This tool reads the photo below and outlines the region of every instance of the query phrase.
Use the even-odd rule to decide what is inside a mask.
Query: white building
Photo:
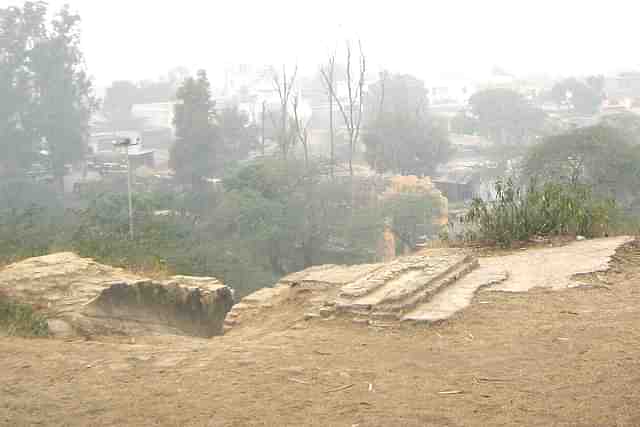
[[[177,102],[159,102],[161,103],[138,104],[134,104],[132,108],[132,115],[137,118],[143,119],[146,121],[145,126],[147,127],[159,129],[169,129],[173,132],[174,107]]]

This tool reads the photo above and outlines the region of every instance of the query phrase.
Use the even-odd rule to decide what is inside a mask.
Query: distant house
[[[145,120],[145,126],[154,129],[167,129],[173,131],[174,107],[177,102],[160,102],[158,103],[138,104],[134,104],[132,108],[132,115],[137,118]]]
[[[490,141],[482,137],[465,135],[451,134],[450,138],[455,151],[454,157],[448,162],[438,168],[438,173],[433,179],[434,184],[452,203],[465,202],[477,197],[487,197],[491,192],[491,183],[483,178],[481,172],[490,170],[497,166],[481,153],[481,149],[493,145]]]
[[[140,140],[141,144],[133,146],[129,148],[129,155],[132,167],[134,169],[141,166],[145,166],[151,168],[155,168],[155,162],[154,151],[145,149],[142,143],[141,133],[134,131],[121,131],[119,132],[111,132],[95,133],[90,136],[89,141],[89,161],[92,166],[99,170],[108,169],[121,169],[124,165],[126,159],[123,153],[115,147],[114,141],[123,138],[129,138],[132,140]]]
[[[632,99],[640,99],[640,72],[634,71],[629,72],[623,72],[605,78],[605,92],[608,98],[617,99],[631,98]]]

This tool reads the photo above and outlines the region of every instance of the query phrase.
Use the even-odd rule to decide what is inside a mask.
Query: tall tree
[[[602,92],[604,88],[604,82],[602,76],[590,76],[585,83],[575,78],[569,78],[555,84],[551,92],[553,99],[558,103],[563,104],[567,104],[577,113],[587,115],[591,115],[596,113],[600,107],[603,97]]]
[[[297,140],[302,145],[304,156],[305,169],[309,170],[309,162],[310,158],[309,149],[309,128],[311,119],[304,120],[299,112],[300,95],[296,94],[293,98],[293,127]]]
[[[335,71],[335,53],[329,57],[327,66],[322,73],[328,99],[329,115],[329,126],[330,148],[330,175],[333,179],[335,171],[335,140],[334,117],[334,99],[333,94],[335,91],[336,78]]]
[[[210,84],[205,71],[199,70],[196,78],[191,77],[187,78],[177,92],[178,102],[175,106],[175,112],[174,123],[177,139],[170,152],[170,164],[182,182],[191,185],[195,188],[200,188],[205,177],[212,176],[216,171],[216,162],[220,155],[221,137],[213,122],[213,110],[214,104],[211,98]]]
[[[363,139],[366,149],[366,160],[378,172],[390,171],[403,174],[432,174],[438,164],[446,160],[450,152],[450,143],[445,131],[439,127],[434,119],[428,114],[426,90],[422,81],[410,75],[392,75],[382,73],[379,81],[372,85],[369,89],[365,104],[368,120],[366,124]]]
[[[585,184],[593,187],[598,194],[605,197],[612,197],[625,206],[635,205],[636,208],[640,208],[640,149],[627,134],[607,125],[580,128],[568,133],[548,137],[543,142],[532,147],[525,158],[523,170],[526,177],[534,177],[541,181],[564,182],[571,184]]]
[[[33,122],[34,105],[36,98],[33,89],[33,71],[30,66],[37,49],[37,43],[46,38],[46,5],[41,2],[26,2],[22,8],[12,7],[1,9],[0,30],[0,116],[0,167],[3,175],[17,173],[28,166],[32,160],[38,133]]]
[[[59,185],[63,187],[63,178],[66,172],[65,165],[81,159],[85,153],[87,139],[89,130],[88,125],[91,114],[96,105],[92,92],[92,84],[85,70],[83,55],[80,48],[80,16],[71,12],[66,5],[52,21],[51,28],[46,37],[37,43],[31,65],[34,71],[34,85],[38,101],[36,107],[36,124],[39,133],[46,142],[54,175]]]
[[[249,123],[249,119],[245,113],[239,110],[238,106],[232,105],[218,112],[215,116],[215,123],[219,130],[220,135],[222,139],[221,143],[223,147],[222,153],[219,159],[225,162],[242,160],[246,158],[250,151],[257,147],[257,129]],[[218,165],[219,168],[224,165]]]
[[[0,118],[0,133],[5,154],[4,161],[14,166],[23,167],[29,164],[29,157],[24,155],[39,149],[46,149],[53,174],[61,189],[66,165],[82,158],[86,144],[89,118],[96,104],[92,92],[91,82],[85,71],[84,61],[80,46],[80,16],[71,13],[68,7],[62,8],[49,24],[45,19],[47,11],[46,2],[26,2],[22,8],[13,7],[3,10],[4,17],[1,23],[4,43],[0,46],[0,83],[2,94]]]
[[[274,68],[272,76],[274,87],[278,95],[280,104],[280,108],[278,120],[279,128],[277,139],[282,158],[286,160],[290,149],[295,141],[295,131],[292,126],[292,122],[289,110],[294,86],[297,74],[297,65],[288,79],[286,67],[283,64],[282,73],[278,73]],[[275,116],[272,114],[272,120],[276,121]]]
[[[353,62],[351,45],[347,42],[346,49],[346,85],[347,92],[345,98],[340,96],[334,82],[333,78],[329,76],[328,70],[321,70],[327,87],[338,107],[348,133],[349,155],[349,169],[351,178],[354,175],[353,162],[357,146],[359,140],[363,116],[364,90],[366,67],[366,58],[362,49],[362,45],[359,43],[359,50],[358,65],[355,69]]]
[[[540,110],[532,106],[523,96],[516,92],[508,89],[488,89],[474,94],[469,100],[473,115],[477,118],[479,127],[487,137],[495,142],[503,144],[518,144],[526,141],[531,137],[539,133],[545,122],[545,114]]]

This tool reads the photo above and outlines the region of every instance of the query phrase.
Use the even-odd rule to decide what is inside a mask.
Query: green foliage
[[[478,238],[506,246],[516,241],[524,241],[534,236],[573,234],[583,235],[589,237],[605,232],[617,214],[615,201],[600,199],[594,196],[589,187],[577,184],[571,185],[548,182],[539,187],[534,180],[525,188],[517,187],[511,179],[505,182],[499,181],[495,184],[496,196],[495,201],[474,200],[467,216],[467,221],[477,227]]]
[[[569,78],[555,84],[551,92],[551,96],[557,103],[570,105],[578,114],[590,115],[597,112],[603,99],[602,93],[604,84],[604,80],[602,76],[592,76],[584,83],[574,78]]]
[[[466,112],[459,113],[451,119],[451,129],[453,133],[461,134],[472,135],[476,134],[479,130],[479,123],[477,118],[469,116]]]
[[[44,317],[34,311],[32,307],[28,305],[18,304],[11,301],[0,293],[0,332],[10,336],[35,337],[45,337],[49,335],[48,323]]]
[[[445,161],[451,153],[451,145],[446,133],[428,113],[428,101],[423,82],[409,75],[391,75],[383,74],[381,80],[370,88],[365,105],[369,118],[363,134],[363,141],[366,147],[366,160],[375,170],[381,172],[390,171],[403,174],[428,175],[433,173],[437,165]]]
[[[14,183],[0,190],[0,262],[9,263],[22,258],[69,250],[103,263],[148,273],[214,276],[235,289],[239,298],[259,288],[272,285],[283,275],[314,265],[331,263],[348,264],[375,261],[377,244],[381,236],[385,216],[392,217],[395,227],[410,239],[422,233],[422,224],[430,222],[430,202],[417,194],[396,197],[381,205],[372,189],[378,184],[364,180],[346,181],[330,180],[324,163],[311,163],[308,169],[295,160],[264,159],[236,169],[225,178],[222,186],[203,187],[203,191],[155,190],[134,192],[135,240],[130,240],[128,234],[128,206],[126,194],[107,191],[104,186],[91,187],[76,200],[74,209],[65,211],[48,187],[31,183]],[[16,192],[23,192],[25,197],[14,197]]]
[[[636,145],[640,144],[640,115],[631,112],[627,113],[621,113],[604,116],[601,120],[601,124],[615,129],[622,133],[624,137],[628,142]]]
[[[435,234],[439,230],[435,230],[432,221],[439,214],[440,206],[439,201],[432,196],[421,193],[408,193],[404,194],[399,194],[389,198],[385,199],[382,210],[384,217],[392,219],[392,227],[394,232],[399,236],[401,240],[398,244],[403,243],[411,248],[415,248],[420,239],[424,236]]]
[[[601,197],[616,199],[619,204],[626,208],[638,205],[640,201],[640,148],[622,132],[607,126],[599,125],[593,127],[581,128],[569,133],[548,137],[541,143],[531,148],[524,159],[523,170],[525,177],[534,178],[542,182],[556,182],[572,184],[583,184],[592,187],[594,192]]]
[[[477,119],[481,131],[489,138],[504,145],[511,144],[519,144],[526,141],[541,132],[546,119],[545,114],[540,110],[532,106],[523,96],[516,92],[508,89],[488,89],[474,94],[469,101],[474,115]]]
[[[83,55],[80,49],[80,17],[71,13],[68,7],[63,7],[50,22],[46,22],[47,7],[45,2],[26,2],[23,8],[11,7],[3,10],[0,32],[7,43],[0,44],[0,146],[3,152],[2,161],[5,168],[12,171],[27,167],[33,160],[33,155],[38,149],[46,148],[54,175],[61,181],[67,164],[81,158],[90,115],[96,104],[92,94],[91,82],[84,69]]]
[[[421,116],[427,113],[429,100],[428,102],[427,92],[423,81],[411,75],[395,74],[391,74],[385,72],[380,75],[380,80],[370,86],[365,100],[364,107],[370,117],[377,117],[390,114],[396,116]]]
[[[270,199],[276,199],[286,197],[301,186],[305,178],[305,173],[303,165],[299,162],[291,161],[285,161],[278,159],[263,159],[246,165],[229,174],[224,180],[224,188],[230,191],[236,190],[241,191],[249,190],[257,192]]]
[[[213,122],[213,110],[214,104],[211,98],[210,84],[205,71],[200,69],[196,78],[188,77],[177,91],[177,98],[179,103],[175,105],[175,112],[174,123],[176,130],[177,140],[170,153],[170,165],[176,172],[177,177],[183,182],[190,184],[195,188],[201,188],[203,179],[214,176],[216,169],[216,160],[219,155],[221,146],[221,138]]]
[[[206,178],[222,176],[231,165],[246,158],[250,151],[257,146],[257,130],[248,124],[248,117],[236,107],[226,108],[216,114],[214,110],[214,103],[211,98],[210,84],[204,71],[199,71],[196,79],[189,77],[178,90],[177,99],[182,103],[176,104],[174,123],[178,139],[171,150],[171,164],[181,181],[199,189],[203,188],[202,181]]]
[[[33,124],[33,105],[35,101],[35,95],[32,89],[33,73],[26,65],[33,60],[36,53],[33,41],[45,36],[43,25],[46,14],[46,5],[42,3],[26,2],[23,8],[15,7],[0,10],[3,16],[0,22],[0,32],[2,39],[0,46],[0,164],[6,174],[14,174],[19,170],[27,167],[33,160],[33,153],[35,149],[35,141],[38,137],[37,132]]]
[[[0,242],[0,263],[9,263],[22,258],[43,255],[47,253],[50,246],[59,238],[54,232],[56,225],[64,221],[64,211],[61,203],[50,185],[39,184],[26,180],[14,179],[16,180],[6,180],[0,184]]]
[[[215,122],[220,132],[222,139],[223,152],[222,154],[224,163],[242,161],[248,156],[249,152],[258,147],[258,132],[254,125],[249,125],[249,119],[246,114],[240,111],[237,106],[230,106],[217,113],[215,117]]]
[[[435,171],[436,167],[448,159],[452,151],[450,142],[445,132],[430,119],[413,117],[402,118],[386,115],[368,126],[363,138],[363,142],[367,148],[366,155],[366,160],[376,171],[381,172],[391,171],[405,175],[432,175]]]

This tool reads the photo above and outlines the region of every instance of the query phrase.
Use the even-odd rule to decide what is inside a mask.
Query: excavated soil
[[[402,324],[385,329],[354,325],[350,319],[303,321],[304,309],[294,301],[261,313],[262,318],[234,329],[230,335],[210,340],[176,337],[91,341],[29,340],[0,337],[0,425],[108,426],[468,426],[640,426],[640,247],[634,242],[618,250],[609,272],[584,275],[578,279],[586,286],[558,291],[536,288],[526,293],[482,292],[475,297],[471,305],[446,322],[428,326]]]

